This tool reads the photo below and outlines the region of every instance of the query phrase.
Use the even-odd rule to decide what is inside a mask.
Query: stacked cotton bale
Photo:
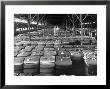
[[[16,76],[20,74],[21,73],[23,73],[23,64],[24,58],[22,57],[15,57],[14,60],[14,72]]]
[[[55,56],[42,56],[40,60],[40,74],[44,75],[42,74],[47,75],[49,74],[52,75],[55,73],[54,67],[55,69]]]
[[[14,72],[15,76],[17,76],[21,73],[23,72],[23,63],[24,57],[20,56],[19,57],[20,51],[20,50],[24,49],[24,47],[22,43],[20,41],[19,43],[14,45]]]
[[[55,65],[57,66],[55,66],[55,70],[56,76],[58,76],[64,74],[70,75],[71,73],[71,69],[72,67],[71,68],[72,63],[70,58],[70,54],[68,50],[65,50],[65,48],[69,48],[71,47],[69,45],[65,45],[69,42],[61,43],[61,40],[56,40],[54,46],[55,49],[57,53]],[[68,46],[69,46],[70,47],[68,47]]]
[[[90,51],[86,52],[82,52],[84,53],[84,57],[80,55],[83,55],[74,51],[77,49],[81,49],[82,46],[73,44],[75,40],[75,39],[71,38],[66,38],[66,33],[62,33],[62,38],[52,37],[51,36],[51,40],[49,37],[38,37],[35,33],[34,31],[31,38],[33,39],[30,42],[29,40],[29,36],[25,35],[27,34],[22,34],[16,37],[15,38],[15,42],[14,55],[15,59],[20,59],[19,62],[22,58],[23,59],[24,71],[19,74],[19,76],[30,76],[34,75],[43,76],[48,76],[55,75],[56,72],[56,75],[74,75],[73,69],[74,71],[75,69],[76,68],[71,65],[77,65],[74,63],[78,62],[82,62],[80,61],[83,57],[87,63],[88,62],[90,70],[95,69],[89,65],[91,64],[95,64],[97,65],[96,59],[96,55],[95,57],[93,56],[91,57],[88,55],[92,53]],[[15,65],[20,65],[21,67],[20,63],[15,63]],[[88,49],[87,46],[83,46],[84,49],[84,47]],[[77,38],[76,40],[78,40],[78,37],[75,38]],[[69,36],[70,33],[67,34]],[[89,59],[92,58],[92,60]],[[35,66],[37,67],[32,67]],[[98,48],[94,48],[96,49]],[[89,50],[91,50],[90,48]],[[96,51],[98,50],[94,50]],[[24,60],[25,58],[25,62]],[[39,74],[38,72],[39,70]],[[18,75],[17,73],[16,75]],[[27,66],[29,67],[26,67]]]
[[[22,41],[23,46],[21,50],[19,50],[19,53],[17,55],[18,58],[24,58],[24,59],[30,56],[31,54],[32,49],[36,46],[31,46],[30,42]],[[20,72],[19,75],[23,73],[24,73],[24,61],[23,62],[23,72]],[[21,46],[20,45],[20,47],[21,47]],[[24,75],[25,75],[26,74],[24,74]]]
[[[56,63],[55,61],[56,67],[55,68],[56,72],[56,76],[62,75],[63,74],[67,75],[71,75],[72,63],[71,59],[69,58],[71,57],[68,57],[64,56],[66,57],[61,56],[57,56],[56,59]]]
[[[14,46],[14,58],[15,56],[16,58],[19,53],[19,51],[23,49],[25,47],[21,46]]]
[[[28,56],[30,57],[26,57],[24,61],[24,70],[23,70],[25,74],[31,75],[35,75],[39,74],[39,62],[40,56]]]
[[[55,65],[55,55],[57,54],[54,48],[53,42],[49,41],[47,41],[43,51],[45,53],[43,54],[45,55],[41,56],[40,63],[40,77],[41,75],[44,76],[42,75],[47,76],[45,75],[49,76],[54,74],[55,70],[54,71]]]
[[[86,55],[86,60],[88,67],[88,74],[91,75],[97,75],[97,53],[95,52],[91,52],[86,54],[87,56]]]
[[[55,40],[54,45],[55,50],[56,49],[60,47],[61,45],[61,40]]]
[[[65,57],[69,57],[70,56],[70,52],[65,50],[66,49],[62,48],[58,50],[58,56]]]

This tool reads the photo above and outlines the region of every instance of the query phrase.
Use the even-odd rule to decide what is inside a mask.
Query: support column
[[[91,38],[92,36],[92,31],[91,33]]]
[[[89,37],[91,37],[91,31],[89,29]]]
[[[83,23],[82,18],[82,14],[80,14],[80,18],[81,26],[81,39],[83,39]]]
[[[28,17],[28,25],[29,35],[28,33],[29,37],[29,41],[31,41],[30,29],[30,24],[31,14],[29,14]]]
[[[80,14],[80,18],[81,28],[81,46],[82,46],[83,34],[83,25],[82,14]]]
[[[83,31],[83,35],[85,36],[85,31]]]

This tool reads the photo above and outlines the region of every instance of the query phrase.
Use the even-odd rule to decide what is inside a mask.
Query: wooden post
[[[39,15],[38,13],[37,24],[36,30],[38,30],[38,26],[39,20]]]
[[[80,14],[80,18],[81,28],[81,40],[83,40],[83,25],[82,14]],[[82,46],[82,41],[81,44]]]
[[[31,14],[29,14],[28,17],[28,22],[29,34],[28,32],[29,37],[29,41],[31,41],[30,29],[30,24]]]
[[[72,16],[72,21],[73,29],[72,27],[73,32],[73,36],[75,36],[75,27],[73,15]]]
[[[82,14],[80,14],[80,18],[81,26],[81,36],[83,36],[83,23],[82,18]]]

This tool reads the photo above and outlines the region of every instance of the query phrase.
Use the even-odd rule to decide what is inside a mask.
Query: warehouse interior
[[[17,76],[97,76],[97,14],[14,14],[14,75]]]

